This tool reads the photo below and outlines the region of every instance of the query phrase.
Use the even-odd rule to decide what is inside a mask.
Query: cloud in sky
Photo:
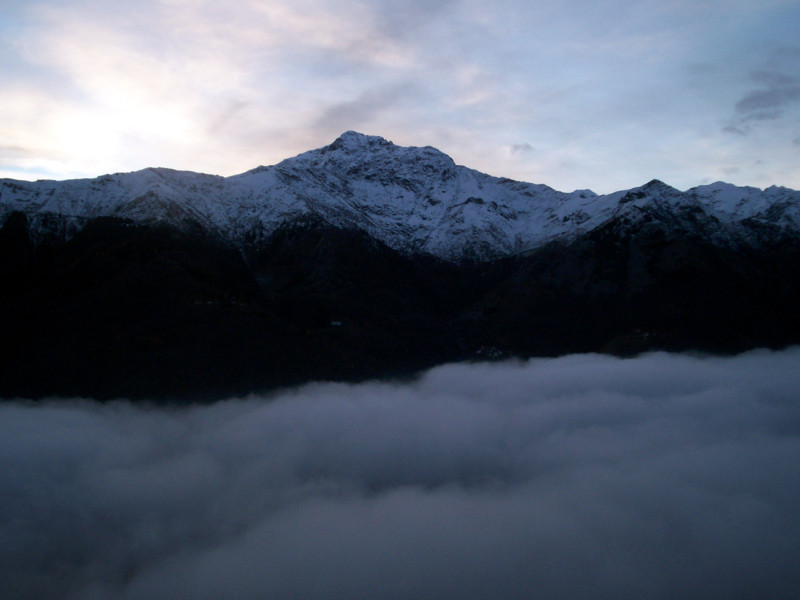
[[[297,598],[537,598],[794,597],[800,587],[796,561],[800,547],[797,464],[800,457],[800,349],[779,352],[754,352],[730,359],[657,354],[626,360],[589,354],[517,363],[442,366],[409,383],[315,384],[271,396],[183,408],[135,406],[122,402],[101,405],[87,401],[0,404],[0,594],[4,598]]]
[[[464,0],[431,2],[300,0],[293,2],[147,0],[137,3],[103,3],[92,0],[75,0],[66,4],[43,0],[9,6],[0,19],[3,57],[0,61],[0,115],[5,145],[33,149],[34,153],[0,156],[0,175],[68,177],[162,165],[230,175],[326,144],[347,128],[383,136],[405,145],[433,145],[453,156],[459,163],[495,174],[571,189],[591,187],[603,192],[633,186],[658,176],[683,189],[738,166],[741,184],[781,184],[799,187],[794,146],[797,107],[788,89],[753,89],[752,74],[779,55],[800,52],[795,36],[800,9],[792,0],[676,3],[624,0],[602,3],[579,0],[553,4],[506,0],[490,4]],[[736,103],[779,102],[780,110],[766,134],[748,144],[722,129],[743,116]],[[526,139],[538,152],[509,158],[508,148]],[[767,166],[756,172],[751,166],[759,159]],[[773,68],[770,72],[790,77],[797,75]],[[706,76],[698,76],[698,64],[707,66]]]
[[[799,76],[790,75],[780,72],[761,70],[753,72],[749,78],[759,87],[748,91],[735,105],[736,121],[745,130],[739,129],[742,134],[746,133],[752,122],[780,120],[788,109],[800,104],[800,66],[796,66],[795,70]],[[800,51],[796,57],[800,60]]]
[[[736,105],[737,112],[744,114],[747,118],[761,120],[760,111],[770,112],[770,119],[778,118],[781,110],[789,104],[800,101],[800,79],[790,77],[779,73],[763,72],[753,72],[752,79],[764,85],[766,89],[757,90],[749,92]],[[776,111],[773,115],[770,111]]]
[[[531,153],[535,151],[532,145],[528,143],[522,143],[518,144],[512,144],[510,149],[511,154],[516,155],[523,155]]]

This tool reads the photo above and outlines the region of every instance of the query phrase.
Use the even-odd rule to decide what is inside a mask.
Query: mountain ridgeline
[[[651,350],[737,352],[760,347],[780,347],[800,342],[800,193],[784,188],[761,190],[718,183],[681,192],[655,180],[641,187],[602,196],[583,190],[565,194],[544,186],[496,178],[459,166],[435,148],[401,148],[381,138],[348,132],[326,147],[230,178],[158,169],[65,182],[0,180],[0,310],[0,397],[80,396],[188,401],[259,392],[310,381],[402,377],[446,361],[548,356],[576,352],[606,352],[625,355]]]

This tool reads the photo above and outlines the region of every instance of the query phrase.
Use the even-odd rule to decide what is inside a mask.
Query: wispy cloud
[[[793,113],[800,113],[800,50],[800,46],[782,46],[772,50],[769,55],[763,58],[760,67],[747,73],[747,87],[734,105],[734,115],[722,129],[726,132],[748,137],[760,128],[771,124],[778,125],[791,122]]]
[[[742,99],[736,103],[735,108],[739,124],[745,124],[755,121],[769,121],[776,120],[782,117],[786,108],[794,104],[800,104],[800,77],[794,77],[780,73],[765,71],[758,71],[751,74],[751,78],[753,82],[760,84],[761,88],[747,92]]]
[[[322,136],[333,137],[344,131],[356,129],[369,130],[381,113],[394,111],[401,102],[408,101],[415,93],[415,86],[411,83],[403,83],[380,89],[367,90],[361,93],[355,98],[338,102],[325,108],[323,113],[319,116],[313,124],[314,129],[321,131]]]
[[[511,144],[510,149],[511,154],[516,155],[525,155],[534,152],[534,149],[532,145],[528,143],[523,143],[519,144]]]

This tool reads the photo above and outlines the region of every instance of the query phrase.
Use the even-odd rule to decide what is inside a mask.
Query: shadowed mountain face
[[[0,233],[0,274],[3,278],[0,365],[0,397],[43,397],[47,395],[202,400],[324,379],[349,380],[406,375],[445,361],[597,351],[625,354],[654,349],[736,352],[759,346],[777,347],[800,342],[800,247],[796,238],[772,232],[757,244],[721,245],[665,221],[611,222],[574,240],[552,242],[528,254],[474,264],[456,264],[425,255],[402,254],[360,230],[336,228],[316,218],[300,218],[241,248],[201,228],[143,225],[111,217],[92,220],[68,241],[31,242],[25,216],[8,217]]]
[[[449,318],[464,301],[459,292],[460,270],[430,259],[411,260],[359,233],[306,224],[278,232],[261,247],[252,248],[246,257],[203,231],[187,232],[168,227],[145,227],[109,218],[92,222],[67,243],[30,245],[17,218],[2,229],[4,292],[2,298],[2,396],[87,395],[100,397],[209,398],[299,383],[311,379],[349,379],[403,373],[461,355],[452,334],[446,333]]]
[[[0,340],[0,397],[43,397],[47,395],[201,400],[268,390],[315,380],[347,380],[404,376],[445,361],[558,355],[577,351],[628,354],[654,349],[735,352],[762,346],[779,347],[800,342],[800,192],[776,187],[760,190],[717,183],[681,192],[655,179],[638,188],[601,196],[585,189],[563,194],[546,186],[495,178],[458,165],[434,148],[399,147],[382,138],[348,132],[328,146],[230,178],[158,169],[63,182],[0,180]]]
[[[493,343],[524,355],[547,355],[570,352],[598,351],[625,354],[654,349],[735,352],[761,346],[780,346],[797,342],[800,331],[800,311],[796,302],[800,299],[800,249],[796,241],[784,240],[753,247],[724,248],[681,231],[642,227],[618,231],[612,224],[570,244],[554,243],[527,257],[513,260],[512,274],[500,282],[495,293],[497,300],[478,328],[493,333]]]

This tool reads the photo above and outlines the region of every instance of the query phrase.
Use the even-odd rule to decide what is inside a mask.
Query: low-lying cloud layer
[[[186,408],[141,407],[122,402],[103,405],[88,401],[0,404],[0,595],[4,598],[158,599],[267,598],[787,598],[799,593],[800,499],[800,349],[776,353],[756,352],[729,359],[657,354],[626,360],[588,354],[519,363],[443,366],[408,384],[315,384],[267,398],[252,398]]]

